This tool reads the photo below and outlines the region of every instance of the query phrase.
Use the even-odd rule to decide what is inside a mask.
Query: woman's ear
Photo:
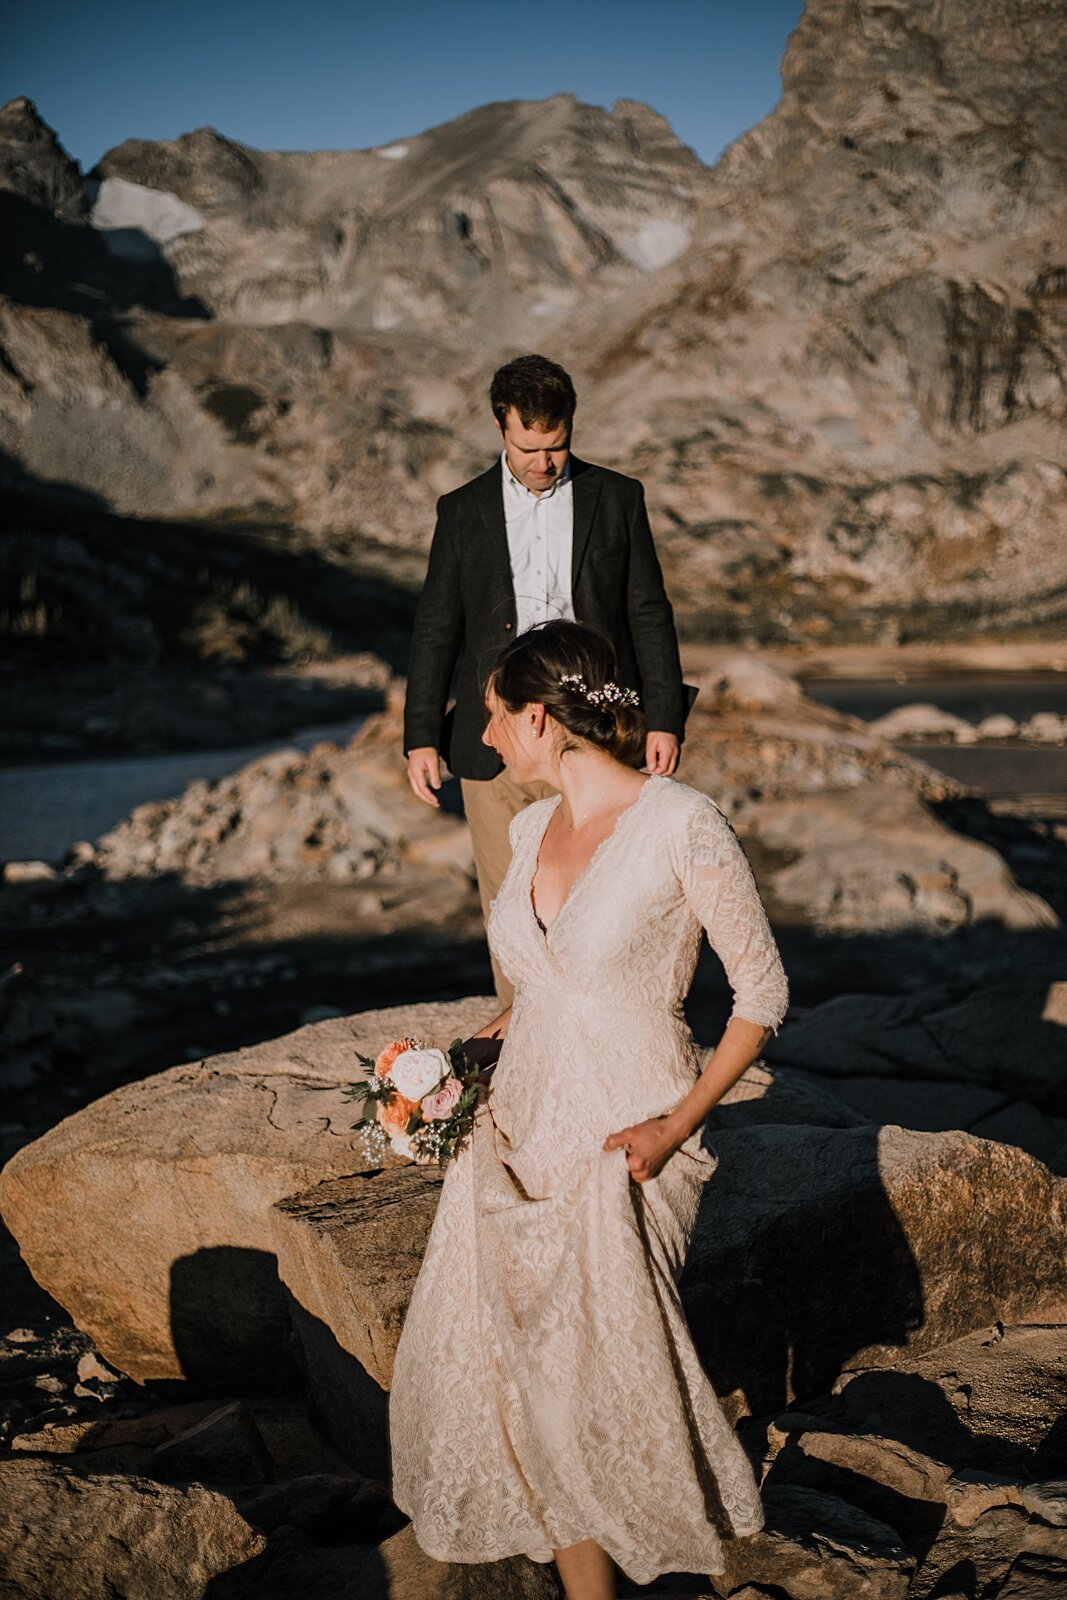
[[[535,736],[540,737],[544,731],[546,712],[544,704],[539,702],[531,702],[527,708],[527,714]]]

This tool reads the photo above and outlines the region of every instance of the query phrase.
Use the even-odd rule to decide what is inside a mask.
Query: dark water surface
[[[306,750],[322,740],[345,744],[367,719],[364,713],[340,723],[306,728],[292,735],[256,745],[183,752],[169,755],[124,757],[12,768],[0,772],[0,860],[40,859],[57,863],[73,842],[95,839],[121,821],[139,804],[176,797],[197,778],[212,781],[228,776],[249,762],[272,751],[291,747]]]
[[[903,681],[810,679],[803,684],[809,696],[842,712],[871,721],[902,705],[927,702],[976,724],[992,714],[1006,714],[1021,723],[1040,711],[1067,715],[1067,673],[963,675],[946,678],[908,678]],[[900,743],[898,748],[962,783],[982,790],[991,798],[1067,795],[1067,748],[1015,742],[980,743],[969,747],[937,742]]]
[[[1067,714],[1067,672],[1041,674],[960,675],[949,678],[908,678],[903,681],[804,679],[804,690],[814,699],[843,712],[870,722],[899,706],[918,703],[930,703],[976,724],[988,715],[1004,713],[1021,722],[1042,711]]]

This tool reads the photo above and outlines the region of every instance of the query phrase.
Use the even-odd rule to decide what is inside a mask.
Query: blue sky
[[[800,0],[580,0],[557,6],[507,0],[392,0],[306,0],[306,4],[193,0],[3,0],[0,9],[0,104],[20,94],[29,96],[84,170],[124,138],[173,138],[198,126],[212,125],[225,135],[263,149],[361,148],[414,134],[491,100],[544,98],[567,90],[592,103],[608,105],[622,96],[652,103],[704,160],[712,163],[731,140],[770,111],[780,95],[780,56],[803,7]]]

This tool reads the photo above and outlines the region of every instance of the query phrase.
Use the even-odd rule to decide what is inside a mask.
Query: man
[[[486,473],[440,499],[425,581],[416,612],[408,672],[404,740],[411,789],[425,802],[437,807],[441,754],[460,783],[472,838],[483,914],[486,918],[510,859],[508,824],[522,807],[555,791],[543,784],[518,784],[481,737],[489,717],[483,702],[488,673],[501,647],[538,621],[560,616],[596,624],[613,640],[618,658],[618,681],[639,691],[647,722],[646,771],[668,775],[675,771],[684,734],[685,703],[676,633],[639,481],[575,458],[570,449],[576,395],[565,369],[539,355],[526,355],[499,369],[491,382],[490,401],[503,446],[500,458]],[[510,1004],[513,991],[494,960],[494,979],[502,1007]],[[454,667],[461,655],[455,708],[445,715]]]

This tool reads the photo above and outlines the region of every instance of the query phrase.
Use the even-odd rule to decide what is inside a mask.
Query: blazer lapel
[[[514,630],[517,617],[503,500],[502,469],[499,460],[480,480],[478,500],[483,523],[483,537],[479,554],[479,567],[484,580],[484,593],[487,611],[502,613],[502,620],[510,620]]]
[[[601,491],[600,475],[587,464],[571,456],[573,522],[571,585],[572,599],[576,591],[582,564],[588,544]]]

